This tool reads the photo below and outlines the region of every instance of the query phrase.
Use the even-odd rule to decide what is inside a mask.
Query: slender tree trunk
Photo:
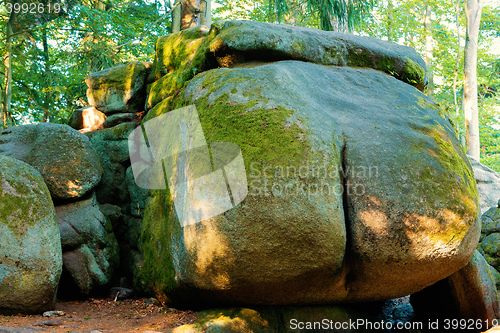
[[[50,87],[50,81],[51,76],[49,52],[48,44],[47,39],[47,27],[43,28],[42,36],[43,52],[45,72],[44,70],[44,86],[45,90],[43,106],[43,115],[42,122],[47,122],[49,118],[50,102],[50,95],[51,95],[49,87]]]
[[[9,19],[6,24],[6,49],[4,61],[5,71],[5,75],[3,97],[3,101],[2,110],[0,110],[0,128],[4,128],[10,126],[13,121],[11,114],[12,86],[12,40],[13,30],[12,28],[15,21],[17,15],[13,9],[10,15]],[[13,4],[19,3],[19,0],[15,0]]]
[[[478,112],[477,79],[477,46],[482,6],[482,0],[466,0],[465,5],[466,21],[467,19],[466,30],[466,41],[464,55],[464,86],[463,105],[465,116],[466,146],[467,154],[480,161],[480,146],[479,135]]]
[[[200,24],[205,26],[210,27],[212,22],[211,17],[211,0],[201,0],[201,13]]]
[[[432,12],[432,8],[430,4],[427,4],[426,7],[424,25],[426,33],[426,64],[428,71],[428,76],[427,95],[432,96],[434,90],[433,69],[433,48],[432,25],[431,18]]]
[[[173,9],[172,14],[172,33],[175,33],[180,31],[181,25],[181,8],[182,4],[179,4]],[[174,1],[174,5],[178,1]]]
[[[393,15],[394,9],[392,0],[388,0],[387,13],[387,33],[388,41],[392,41],[391,42],[395,41],[394,32],[394,24]]]
[[[455,10],[456,22],[457,44],[457,51],[455,64],[453,84],[454,105],[455,105],[456,116],[458,117],[460,113],[460,107],[458,103],[457,89],[458,73],[460,62],[460,25],[459,20],[460,4],[460,0],[456,0]],[[459,126],[457,122],[457,131]]]
[[[189,28],[195,27],[200,25],[200,0],[187,0],[182,3],[181,10],[181,31]]]

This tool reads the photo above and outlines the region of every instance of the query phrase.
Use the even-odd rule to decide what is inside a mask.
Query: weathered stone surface
[[[151,109],[160,102],[170,97],[197,73],[213,68],[238,66],[248,62],[270,62],[280,60],[297,60],[327,65],[375,68],[423,90],[426,80],[426,64],[412,48],[371,38],[293,26],[238,20],[236,21],[218,21],[211,25],[210,33],[206,27],[201,26],[158,38],[156,46],[156,54],[153,69],[148,80],[151,84],[148,91],[147,110]]]
[[[145,83],[147,70],[145,65],[139,62],[130,62],[130,63],[106,69],[90,74],[85,80],[88,87],[87,94],[88,103],[106,115],[118,112],[137,112],[143,110],[146,96],[145,91],[146,87]]]
[[[415,310],[416,314],[419,318],[464,319],[480,320],[483,326],[472,328],[480,332],[485,331],[484,327],[493,327],[494,319],[496,323],[500,316],[499,307],[499,301],[494,279],[487,263],[477,250],[470,261],[465,267],[443,280],[411,296],[411,302]],[[442,320],[440,324],[445,324]]]
[[[482,227],[480,240],[477,248],[484,257],[488,264],[494,267],[495,269],[500,270],[500,208],[496,207],[492,207],[482,215],[481,219],[482,221]]]
[[[128,198],[128,190],[125,178],[127,169],[130,163],[128,148],[128,136],[132,130],[136,128],[138,124],[134,123],[123,123],[112,128],[102,130],[93,132],[87,134],[93,147],[96,151],[101,165],[103,169],[102,181],[96,189],[97,201],[102,204],[107,203],[120,206],[125,213],[129,209]]]
[[[489,209],[493,207],[497,207],[497,204],[500,199],[500,175],[493,170],[480,163],[476,160],[469,156],[468,156],[473,168],[478,190],[480,207],[481,209],[481,214],[485,213]]]
[[[119,266],[119,248],[112,229],[111,223],[101,212],[97,203],[95,193],[91,197],[77,202],[55,207],[61,234],[61,240],[63,252],[64,273],[61,282],[62,288],[61,292],[67,297],[69,293],[74,294],[88,294],[94,290],[104,286],[109,283],[114,270]],[[78,290],[70,290],[73,285],[77,286]]]
[[[110,115],[103,124],[104,129],[105,128],[110,128],[126,122],[135,122],[139,123],[142,119],[145,112],[137,112],[135,113],[121,113]]]
[[[10,128],[2,132],[0,136],[0,154],[12,157],[25,162],[31,165],[40,172],[49,189],[51,194],[54,199],[80,198],[94,188],[100,182],[102,171],[96,153],[86,136],[66,125],[47,123],[40,123],[35,125],[24,125]]]
[[[99,204],[99,207],[101,211],[111,222],[113,226],[113,229],[122,221],[123,215],[121,211],[120,207],[110,204]]]
[[[148,190],[144,188],[138,186],[135,181],[132,169],[132,167],[129,167],[126,172],[126,182],[129,195],[130,205],[130,214],[135,217],[140,218],[143,216],[144,211],[148,194]]]
[[[156,51],[155,60],[148,80],[153,83],[149,86],[148,93],[147,109],[150,109],[182,87],[185,82],[193,77],[196,72],[201,69],[202,64],[194,62],[194,58],[197,51],[208,32],[208,28],[203,26],[199,26],[195,28],[184,30],[174,34],[158,38],[156,45]]]
[[[48,189],[39,172],[29,165],[18,160],[0,155],[0,314],[21,313],[40,313],[53,309],[62,267],[62,261],[61,242],[53,204]]]
[[[102,129],[104,123],[106,119],[106,115],[93,107],[86,107],[84,108],[76,109],[72,114],[68,122],[69,126],[77,130],[87,129],[87,131],[94,130]]]
[[[206,142],[232,142],[240,147],[245,165],[249,194],[242,203],[220,215],[182,228],[179,223],[168,190],[154,190],[144,213],[142,252],[145,256],[141,277],[143,285],[154,284],[159,299],[174,304],[191,301],[187,295],[195,296],[197,304],[312,304],[389,299],[414,293],[446,277],[465,266],[473,255],[480,233],[479,211],[476,186],[470,164],[448,121],[437,104],[411,86],[377,70],[326,66],[294,61],[284,61],[252,68],[214,69],[193,78],[177,100],[160,102],[146,117],[146,122],[175,108],[191,104],[196,105]]]
[[[238,20],[236,21],[220,21],[213,24],[210,33],[213,38],[206,47],[206,51],[215,57],[222,68],[254,60],[268,61],[283,60],[297,60],[327,65],[374,68],[382,71],[423,90],[425,82],[426,64],[413,48],[371,38],[342,33],[330,32],[315,29],[259,22]]]

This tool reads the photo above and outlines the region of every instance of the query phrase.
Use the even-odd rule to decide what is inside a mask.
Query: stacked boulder
[[[103,171],[97,154],[87,136],[66,125],[47,123],[41,123],[34,125],[26,125],[9,128],[0,134],[0,154],[15,158],[32,166],[40,173],[52,196],[51,207],[55,205],[56,219],[60,227],[59,245],[62,249],[62,260],[63,268],[59,296],[65,298],[81,295],[87,295],[92,291],[108,285],[112,275],[118,264],[118,255],[119,251],[114,234],[108,222],[96,206],[94,190],[101,180]],[[85,282],[81,281],[89,276]]]
[[[147,78],[151,70],[152,63],[132,62],[106,69],[90,74],[85,81],[88,87],[87,96],[90,108],[103,115],[100,119],[104,119],[98,127],[83,129],[75,127],[86,134],[96,152],[103,171],[101,182],[96,188],[96,201],[107,216],[111,218],[112,227],[119,243],[121,262],[121,273],[131,278],[135,267],[141,261],[138,249],[138,241],[141,225],[141,218],[145,205],[146,191],[135,184],[130,167],[130,160],[128,146],[128,137],[145,115],[146,89]],[[73,118],[80,119],[79,114],[75,111]]]
[[[492,207],[496,207],[497,203],[500,198],[500,175],[496,172],[490,168],[482,164],[478,161],[469,156],[473,169],[477,185],[479,196],[479,201],[481,210],[481,214],[483,214]]]
[[[493,273],[500,284],[500,210],[500,200],[499,202],[499,206],[491,208],[482,215],[482,228],[480,240],[478,247],[479,252],[483,255],[486,260],[494,269]]]

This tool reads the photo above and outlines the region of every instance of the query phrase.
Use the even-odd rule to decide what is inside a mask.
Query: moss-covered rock
[[[393,76],[422,90],[426,83],[426,65],[420,56],[411,48],[371,38],[293,26],[239,20],[237,21],[219,21],[212,24],[210,31],[202,26],[161,37],[157,40],[155,61],[149,79],[147,109],[149,110],[162,101],[173,96],[195,75],[206,70],[221,67],[230,67],[281,60],[296,60],[326,65],[373,68]]]
[[[481,220],[482,220],[481,235],[479,244],[477,248],[484,257],[488,263],[490,265],[496,269],[497,271],[500,270],[500,208],[496,207],[492,207],[482,215]]]
[[[82,197],[96,186],[101,179],[102,171],[97,155],[86,136],[66,125],[47,123],[40,123],[35,125],[26,125],[9,128],[0,134],[0,154],[10,156],[25,162],[35,167],[42,175],[54,199],[65,199]]]
[[[106,115],[114,113],[121,112],[129,113],[143,111],[146,95],[146,82],[147,68],[143,63],[137,62],[129,62],[131,63],[121,65],[96,72],[90,74],[85,80],[88,87],[87,94],[88,103]]]
[[[138,124],[134,122],[123,123],[113,127],[93,132],[86,133],[98,156],[100,164],[103,169],[102,179],[96,190],[97,199],[100,204],[108,203],[120,206],[125,214],[129,209],[129,196],[125,179],[126,171],[130,164],[128,145],[128,135],[136,128]]]
[[[113,273],[119,263],[119,251],[118,244],[114,235],[111,221],[104,216],[97,203],[95,194],[93,192],[90,197],[80,201],[64,205],[56,206],[56,213],[61,235],[61,241],[63,252],[63,274],[61,280],[60,295],[65,298],[76,295],[86,295],[107,285],[110,281]]]
[[[184,83],[192,78],[198,72],[202,70],[203,63],[199,61],[193,61],[198,50],[208,32],[208,28],[203,26],[192,28],[170,35],[160,37],[156,43],[156,53],[152,71],[148,79],[153,82],[149,87],[147,105],[147,109],[150,109],[163,100],[183,87]]]
[[[4,314],[17,313],[39,313],[53,309],[62,266],[61,242],[53,204],[47,187],[40,173],[30,166],[18,160],[0,155],[0,313]]]
[[[453,128],[434,102],[409,85],[376,70],[326,66],[294,61],[285,61],[251,68],[215,69],[196,76],[177,97],[160,103],[144,120],[149,122],[155,116],[189,104],[196,105],[206,142],[230,142],[240,146],[246,170],[249,194],[242,203],[218,216],[186,227],[179,224],[168,189],[153,191],[144,213],[141,248],[144,260],[136,286],[149,287],[163,301],[188,307],[195,298],[197,304],[310,304],[387,299],[408,295],[448,276],[468,263],[478,242],[480,228],[476,186],[469,161],[454,134]]]

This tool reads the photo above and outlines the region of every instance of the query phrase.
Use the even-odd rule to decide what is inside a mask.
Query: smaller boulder
[[[481,237],[477,248],[479,252],[483,255],[488,264],[492,266],[497,270],[500,270],[500,208],[496,207],[492,207],[486,212],[481,216],[482,222]]]
[[[130,163],[128,143],[128,135],[137,127],[137,123],[133,122],[131,123],[123,123],[111,128],[101,130],[93,132],[87,133],[92,145],[96,151],[101,165],[103,169],[103,174],[101,182],[96,189],[97,200],[101,204],[108,203],[120,206],[123,213],[127,212],[129,207],[128,198],[128,192],[126,180],[126,171]]]
[[[492,207],[496,207],[497,203],[500,198],[500,176],[498,173],[474,159],[470,156],[468,156],[469,159],[473,168],[474,174],[476,180],[479,197],[479,201],[482,214]]]
[[[61,242],[53,204],[48,189],[39,172],[29,165],[18,160],[0,155],[0,314],[21,313],[40,313],[53,309],[58,285],[61,274],[62,262]]]
[[[123,300],[133,298],[135,297],[135,294],[133,290],[126,288],[118,287],[114,287],[110,289],[109,297],[114,299],[115,300]]]
[[[131,122],[141,123],[140,122],[145,114],[144,110],[143,112],[127,113],[121,113],[110,115],[103,124],[104,129],[105,128],[109,128],[113,127],[122,123]]]
[[[86,107],[84,108],[76,109],[71,116],[68,122],[69,126],[77,130],[92,131],[104,128],[103,125],[106,119],[106,115],[93,107]]]
[[[85,80],[88,87],[87,96],[89,104],[107,115],[119,112],[135,112],[143,110],[146,96],[145,88],[147,69],[145,65],[139,62],[132,62],[106,69],[90,74]]]
[[[55,207],[61,232],[61,240],[63,251],[64,274],[61,280],[61,292],[66,296],[73,293],[88,294],[92,291],[108,284],[114,271],[117,267],[119,262],[119,253],[118,244],[114,236],[111,223],[100,210],[94,193],[90,198],[73,203]],[[77,286],[78,293],[69,286]]]
[[[83,134],[66,125],[47,123],[41,123],[33,125],[25,125],[9,128],[0,133],[0,155],[5,155],[15,158],[31,165],[40,172],[51,194],[54,199],[69,199],[82,197],[96,186],[101,179],[102,172],[96,152],[91,145],[89,139]]]

